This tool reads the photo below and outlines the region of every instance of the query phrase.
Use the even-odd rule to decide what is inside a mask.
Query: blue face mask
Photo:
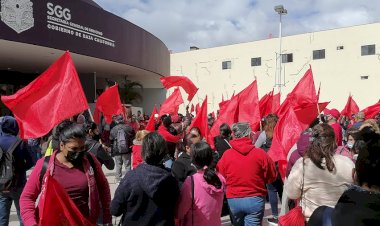
[[[352,143],[347,143],[347,147],[350,149],[352,149],[354,144]]]

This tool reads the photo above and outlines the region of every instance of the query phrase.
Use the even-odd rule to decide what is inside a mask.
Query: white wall
[[[316,89],[321,81],[321,101],[331,101],[329,108],[333,107],[342,110],[347,100],[350,91],[361,109],[378,101],[380,97],[380,47],[380,23],[365,25],[283,37],[282,46],[282,53],[293,53],[293,62],[282,64],[282,71],[286,77],[285,81],[286,86],[282,88],[282,100],[284,100],[287,93],[291,91],[310,65],[312,65]],[[193,101],[194,103],[201,102],[206,95],[208,95],[210,111],[216,111],[223,94],[225,98],[231,96],[234,90],[238,93],[257,77],[260,97],[273,89],[276,64],[276,54],[278,50],[279,40],[277,38],[252,42],[171,54],[171,75],[186,75],[200,88]],[[361,56],[361,45],[376,44],[376,55]],[[325,59],[312,60],[312,50],[325,49]],[[251,68],[251,61],[252,57],[261,57],[261,66]],[[232,60],[232,69],[222,70],[222,61]],[[361,80],[361,76],[369,76],[369,80]],[[337,50],[337,46],[344,46],[344,50]]]

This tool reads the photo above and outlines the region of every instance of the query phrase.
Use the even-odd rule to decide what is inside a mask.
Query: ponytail
[[[214,170],[209,168],[207,168],[204,170],[204,174],[203,177],[206,181],[208,184],[212,185],[218,189],[220,189],[222,187],[222,183],[220,179]]]
[[[214,170],[207,167],[212,163],[213,159],[213,152],[211,148],[206,142],[202,141],[191,145],[191,155],[193,164],[195,165],[197,169],[204,169],[204,172],[203,177],[208,184],[212,185],[218,189],[222,188],[222,183],[220,179]]]

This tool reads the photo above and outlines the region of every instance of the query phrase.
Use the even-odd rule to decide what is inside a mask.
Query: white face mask
[[[350,149],[352,149],[354,144],[352,143],[347,143],[347,147]]]

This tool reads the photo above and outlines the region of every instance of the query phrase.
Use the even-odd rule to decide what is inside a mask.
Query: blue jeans
[[[11,211],[12,202],[14,201],[17,212],[18,217],[20,224],[20,226],[24,226],[23,225],[20,214],[20,210],[19,201],[22,190],[23,189],[19,189],[19,191],[13,191],[8,193],[4,193],[0,192],[0,226],[7,226],[9,225],[10,209]]]
[[[228,199],[228,202],[230,209],[234,226],[260,226],[264,215],[265,205],[265,197],[246,197],[244,198],[234,198]]]
[[[281,180],[278,179],[274,182],[266,185],[268,190],[269,201],[271,206],[272,215],[276,217],[278,216],[278,197],[277,195],[278,193],[281,200],[282,198],[283,185]]]

